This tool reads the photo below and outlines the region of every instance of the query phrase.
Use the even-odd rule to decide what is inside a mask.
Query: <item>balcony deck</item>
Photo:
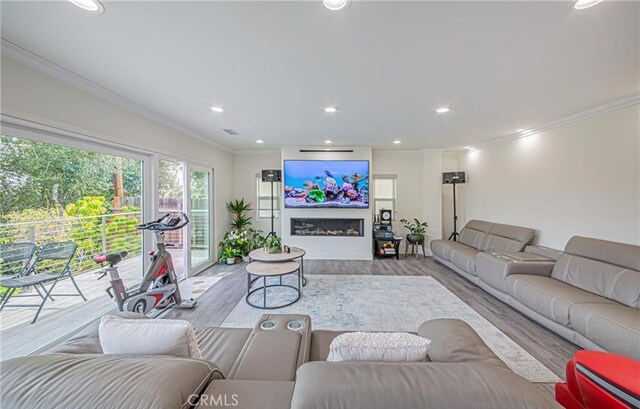
[[[115,310],[116,302],[107,296],[105,289],[109,286],[108,277],[98,280],[98,276],[92,272],[79,274],[74,276],[81,290],[88,301],[83,301],[81,297],[54,297],[55,302],[47,301],[36,323],[30,324],[38,307],[21,307],[11,308],[10,304],[39,304],[42,300],[33,290],[29,291],[36,297],[27,297],[12,298],[0,315],[0,360],[3,360],[32,353],[61,338],[110,311]],[[119,272],[126,286],[131,286],[137,283],[142,275],[142,256],[137,256],[119,263]],[[62,293],[70,294],[77,293],[70,279],[66,279],[57,283],[53,293]],[[177,271],[181,271],[183,264],[182,251],[172,251],[174,264]]]

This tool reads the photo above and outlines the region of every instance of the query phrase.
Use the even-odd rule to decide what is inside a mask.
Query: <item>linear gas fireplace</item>
[[[359,237],[364,236],[364,219],[328,218],[291,218],[291,236],[320,236]]]

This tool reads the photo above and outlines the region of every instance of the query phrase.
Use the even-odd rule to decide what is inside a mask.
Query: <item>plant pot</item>
[[[406,238],[409,243],[418,245],[422,244],[424,240],[424,236],[422,235],[417,235],[407,234]]]
[[[230,265],[235,264],[235,258],[231,257],[233,258],[229,258],[226,260],[226,264]]]
[[[242,258],[243,262],[248,263],[250,262],[250,258],[247,254],[247,256],[242,256]]]

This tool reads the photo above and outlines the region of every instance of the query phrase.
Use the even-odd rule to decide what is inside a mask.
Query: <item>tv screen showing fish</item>
[[[286,208],[369,208],[369,161],[365,160],[284,160],[284,191]]]

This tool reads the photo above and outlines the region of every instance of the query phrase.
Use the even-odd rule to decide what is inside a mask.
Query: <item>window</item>
[[[392,211],[392,219],[396,220],[396,189],[397,175],[373,175],[374,187],[374,196],[373,201],[374,215],[378,215],[382,209],[387,209]]]
[[[256,175],[257,197],[257,202],[256,206],[257,212],[257,217],[262,219],[271,218],[271,182],[263,182],[260,174]],[[280,202],[281,182],[273,182],[273,202],[274,214],[276,218],[280,218]]]

